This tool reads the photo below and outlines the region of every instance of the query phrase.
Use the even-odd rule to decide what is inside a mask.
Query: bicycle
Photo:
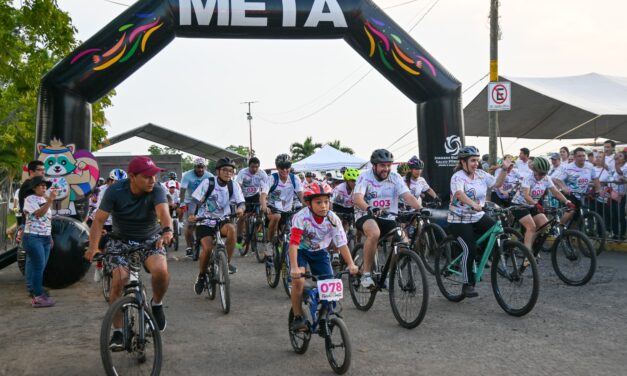
[[[476,241],[477,249],[483,249],[483,255],[478,264],[473,260],[473,271],[476,282],[480,282],[487,262],[492,256],[491,275],[491,283],[493,292],[499,306],[508,314],[519,317],[528,314],[536,304],[539,293],[539,276],[536,261],[530,251],[521,242],[509,239],[510,234],[504,231],[501,219],[497,217],[496,223]],[[440,245],[440,250],[436,256],[435,265],[435,276],[439,289],[445,298],[453,302],[461,302],[465,297],[461,291],[461,287],[463,283],[463,248],[455,236],[446,237]],[[496,208],[483,208],[497,215],[502,214],[508,214],[511,208],[504,209]],[[531,289],[528,293],[515,294],[519,289],[530,285]],[[514,305],[517,300],[521,300],[520,304]],[[531,283],[526,283],[528,278],[532,279]],[[520,295],[521,299],[516,299],[515,295]]]
[[[258,244],[266,241],[266,229],[264,225],[265,217],[260,208],[260,204],[256,203],[254,204],[246,204],[255,206],[255,212],[246,215],[246,234],[244,247],[240,251],[240,255],[244,256],[251,250],[255,253],[256,259],[261,264],[264,260],[263,253]]]
[[[409,217],[405,219],[408,224],[406,228],[410,241],[409,248],[414,250],[420,257],[426,269],[430,274],[434,275],[434,267],[435,257],[438,250],[438,244],[446,237],[446,233],[442,227],[435,223],[431,222],[432,213],[428,210],[423,210],[418,212],[410,212]],[[439,205],[436,203],[426,203],[424,208],[434,208]],[[403,214],[399,214],[399,218],[403,216]]]
[[[377,292],[385,289],[389,290],[389,296],[392,312],[399,324],[406,328],[414,328],[420,324],[424,318],[428,307],[429,297],[428,283],[424,266],[418,255],[410,249],[408,245],[402,240],[403,234],[399,224],[395,228],[380,237],[374,259],[372,274],[375,285],[368,289],[361,286],[361,276],[355,276],[349,275],[349,290],[353,303],[358,310],[368,311],[373,305]],[[363,244],[357,244],[351,253],[355,263],[361,270],[364,259]]]
[[[356,234],[354,214],[342,213],[334,212],[342,221],[345,231],[347,238],[347,245],[350,251],[354,248],[357,240]],[[336,257],[332,257],[332,267],[335,274],[345,269],[347,265],[343,259],[338,252]]]
[[[106,251],[95,256],[93,261],[98,261],[112,254],[124,257],[128,260],[129,281],[124,287],[124,294],[109,307],[103,319],[100,336],[100,349],[101,357],[106,374],[110,376],[131,373],[148,373],[152,375],[160,375],[162,360],[162,343],[160,333],[153,315],[147,301],[145,289],[140,276],[141,260],[139,252],[152,248],[153,243],[142,243],[125,247],[120,252],[110,253]],[[109,349],[115,319],[122,315],[123,350],[113,351]]]
[[[291,217],[301,209],[281,213],[285,223],[280,227],[278,236],[273,240],[273,256],[265,258],[265,266],[267,283],[272,288],[277,288],[280,278],[288,298],[291,297],[291,278],[289,275],[289,260],[288,253],[289,241],[291,230]]]
[[[315,276],[308,273],[301,274],[302,277],[317,282],[317,286],[313,287],[305,286],[303,293],[303,316],[306,321],[307,327],[306,331],[292,331],[291,328],[294,317],[293,309],[290,309],[288,320],[288,328],[291,345],[297,354],[303,354],[307,351],[312,334],[317,334],[325,340],[326,355],[329,363],[334,372],[338,374],[343,374],[348,371],[351,361],[351,345],[347,327],[336,309],[339,302],[343,297],[343,286],[341,276],[349,272],[345,271],[334,274],[334,279],[319,279],[324,276]],[[334,337],[339,333],[338,339]]]
[[[576,223],[574,223],[577,229],[587,236],[592,243],[596,251],[596,255],[600,255],[606,248],[606,244],[607,234],[604,220],[599,214],[594,211],[590,210],[587,201],[582,198],[579,210],[579,217]],[[590,200],[594,201],[597,197],[597,193],[589,195]]]

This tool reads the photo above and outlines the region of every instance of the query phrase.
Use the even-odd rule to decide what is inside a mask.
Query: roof
[[[530,77],[502,77],[504,81],[511,81],[511,90],[512,106],[510,111],[499,111],[499,132],[501,137],[512,137],[542,139],[567,138],[595,138],[600,137],[623,141],[627,141],[627,77],[618,77],[592,73],[578,76],[534,78]],[[464,109],[465,126],[465,134],[469,136],[488,136],[487,85]]]
[[[224,157],[228,157],[235,160],[245,160],[246,158],[237,153],[187,136],[163,127],[150,123],[144,125],[109,138],[106,145],[109,146],[134,137],[139,137],[197,156],[203,157],[212,160],[216,160]]]
[[[359,168],[367,162],[367,161],[347,153],[342,152],[329,145],[325,145],[310,156],[292,165],[296,171],[309,171],[332,170],[336,170],[345,167]]]

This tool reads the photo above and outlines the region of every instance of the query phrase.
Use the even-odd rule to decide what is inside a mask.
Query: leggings
[[[612,229],[613,235],[616,236],[625,237],[626,232],[627,228],[626,212],[625,208],[626,200],[626,196],[623,195],[620,202],[617,202],[613,200],[611,202],[611,209]]]
[[[488,231],[496,222],[491,218],[486,215],[484,215],[480,220],[474,223],[450,223],[449,226],[450,232],[456,237],[463,249],[462,266],[464,283],[469,284],[474,286],[475,282],[475,277],[473,271],[473,263],[477,255],[477,247],[476,242],[482,234]]]

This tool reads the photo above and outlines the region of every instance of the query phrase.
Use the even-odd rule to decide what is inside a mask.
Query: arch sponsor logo
[[[444,146],[446,153],[456,156],[461,148],[461,140],[459,136],[455,135],[451,135],[451,136],[446,137],[446,142],[445,140]]]
[[[457,135],[450,135],[445,138],[443,145],[445,154],[442,154],[434,156],[434,161],[438,167],[448,168],[456,166],[457,162],[457,155],[462,146],[461,137]]]

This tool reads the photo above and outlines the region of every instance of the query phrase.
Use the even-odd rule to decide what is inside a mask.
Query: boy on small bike
[[[302,275],[305,271],[305,267],[309,265],[312,274],[321,277],[318,279],[333,278],[333,273],[327,249],[332,241],[339,250],[346,263],[351,274],[356,274],[358,270],[351,257],[347,244],[346,234],[337,215],[329,209],[332,190],[325,182],[313,182],[304,190],[304,199],[307,207],[295,214],[292,219],[291,236],[288,250],[292,283],[291,302],[295,318],[290,329],[294,331],[302,331],[308,328],[302,316],[302,309],[301,305],[304,286]]]

